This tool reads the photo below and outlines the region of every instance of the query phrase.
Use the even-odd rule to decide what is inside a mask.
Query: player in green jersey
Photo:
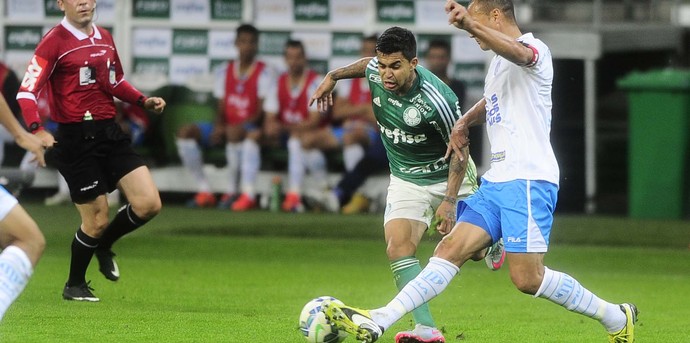
[[[448,86],[432,73],[418,64],[416,53],[416,39],[411,31],[399,27],[390,27],[378,38],[376,46],[376,57],[363,58],[349,65],[329,71],[312,97],[322,110],[332,104],[332,92],[339,79],[366,77],[369,83],[373,109],[389,161],[391,175],[384,218],[384,235],[387,245],[386,250],[397,288],[401,289],[421,271],[420,263],[415,256],[417,247],[425,231],[434,223],[441,234],[447,234],[454,225],[457,200],[466,197],[477,189],[477,172],[466,147],[463,152],[465,159],[453,154],[447,161],[444,157],[452,127],[461,116],[458,98]],[[424,304],[412,312],[416,325],[413,330],[397,333],[395,342],[445,342],[443,335],[436,327],[429,310],[428,305]],[[483,251],[473,258],[479,260],[483,258],[503,258],[503,249],[497,246],[489,253]]]

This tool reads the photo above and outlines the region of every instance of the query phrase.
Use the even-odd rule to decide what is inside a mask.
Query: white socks
[[[577,313],[599,320],[604,325],[608,332],[614,332],[622,329],[626,322],[625,314],[621,311],[618,305],[609,303],[602,300],[585,288],[576,280],[567,274],[560,272],[551,270],[545,267],[544,277],[541,286],[534,296],[544,298],[564,307],[568,310]]]
[[[313,179],[313,183],[320,189],[326,189],[328,185],[327,180],[327,170],[326,159],[323,151],[316,149],[312,149],[304,151],[306,166],[308,167],[310,174]]]
[[[24,251],[15,246],[9,246],[0,253],[0,321],[6,311],[23,290],[33,272],[33,268],[30,260]]]
[[[226,194],[235,194],[237,191],[237,185],[238,175],[240,167],[242,155],[242,143],[226,143],[225,148],[225,155],[227,163],[228,183],[226,190]]]
[[[435,257],[431,257],[427,265],[416,278],[412,280],[406,285],[402,289],[395,298],[384,307],[370,311],[373,320],[386,330],[407,313],[413,310],[424,303],[429,301],[441,293],[448,285],[455,275],[459,272],[459,268],[450,262],[440,258]]]
[[[191,174],[197,185],[199,192],[210,192],[210,186],[203,169],[202,155],[197,142],[193,139],[177,138],[175,142],[177,147],[178,153],[182,163]]]
[[[296,137],[290,137],[287,142],[288,152],[288,191],[293,192],[300,193],[302,181],[303,181],[305,170],[305,166],[303,150],[301,146],[301,142]]]
[[[249,139],[245,139],[242,144],[241,183],[242,192],[250,196],[254,196],[254,187],[261,163],[260,148],[256,141]]]
[[[351,144],[343,147],[343,160],[345,169],[347,172],[352,171],[360,160],[364,157],[365,153],[365,149],[359,144]]]

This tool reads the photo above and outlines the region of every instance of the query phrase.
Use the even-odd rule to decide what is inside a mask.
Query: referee
[[[48,159],[65,178],[69,186],[71,198],[81,217],[81,223],[71,243],[71,260],[68,279],[63,290],[63,299],[94,302],[99,301],[84,277],[93,254],[97,257],[101,272],[111,281],[117,281],[120,275],[111,247],[115,241],[144,224],[160,212],[162,206],[158,190],[142,158],[131,149],[129,136],[123,132],[115,121],[116,109],[113,97],[158,113],[162,112],[166,104],[162,98],[154,97],[147,98],[124,79],[122,66],[111,33],[93,23],[96,0],[57,0],[57,5],[66,14],[61,22],[50,30],[39,43],[29,64],[17,97],[21,107],[27,127],[49,147]],[[43,129],[37,110],[37,98],[40,91],[46,87],[51,117],[59,125],[55,136]],[[107,193],[117,188],[121,190],[128,202],[109,223]]]

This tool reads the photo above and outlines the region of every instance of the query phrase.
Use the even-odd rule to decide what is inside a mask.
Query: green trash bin
[[[617,81],[618,86],[628,92],[629,106],[629,215],[634,218],[659,219],[680,219],[684,217],[688,195],[688,175],[690,123],[690,70],[658,70],[646,72],[634,72]]]

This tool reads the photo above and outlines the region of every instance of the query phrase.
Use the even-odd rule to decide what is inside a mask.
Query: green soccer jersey
[[[374,57],[367,66],[366,73],[370,88],[373,109],[388,158],[391,174],[403,180],[422,186],[448,181],[448,163],[444,158],[452,127],[461,115],[458,99],[449,87],[428,70],[421,66],[416,67],[417,79],[407,94],[400,96],[383,88],[377,66],[379,61]],[[470,159],[467,174],[476,176],[474,165]]]

